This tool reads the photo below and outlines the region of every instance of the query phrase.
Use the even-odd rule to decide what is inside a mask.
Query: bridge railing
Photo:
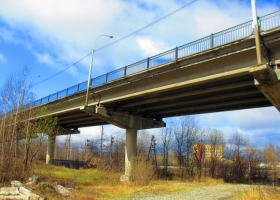
[[[128,75],[174,60],[217,46],[236,40],[249,36],[253,34],[252,20],[227,29],[210,35],[192,42],[186,44],[164,52],[159,54],[137,62],[132,64],[102,75],[91,79],[91,87],[97,86]],[[87,81],[86,81],[45,97],[38,100],[32,103],[36,106],[61,97],[73,94],[79,91],[85,90],[87,87]],[[269,14],[259,18],[259,23],[262,32],[280,26],[280,10]]]

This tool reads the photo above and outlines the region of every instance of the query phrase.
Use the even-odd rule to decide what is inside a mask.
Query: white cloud
[[[164,47],[164,43],[160,41],[161,42],[155,42],[153,41],[149,38],[136,38],[136,41],[141,50],[143,50],[144,55],[147,56],[152,56],[160,53],[167,50],[168,49]]]
[[[48,53],[38,54],[40,53],[34,53],[34,54],[37,58],[39,61],[39,62],[48,64],[53,65],[54,63],[53,59],[51,57]]]
[[[6,63],[7,61],[7,60],[4,55],[0,53],[0,63]]]

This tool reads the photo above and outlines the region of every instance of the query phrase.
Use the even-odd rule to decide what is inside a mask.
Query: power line
[[[188,3],[176,10],[168,14],[153,22],[131,33],[109,44],[99,48],[95,50],[95,52],[98,51],[102,50],[115,44],[137,33],[159,22],[171,16],[187,7],[192,5],[194,3],[200,0],[194,0]],[[38,85],[51,79],[65,71],[78,63],[87,57],[91,55],[91,52],[89,53],[74,63],[70,65],[64,69],[53,75],[44,80],[39,82],[33,85]]]

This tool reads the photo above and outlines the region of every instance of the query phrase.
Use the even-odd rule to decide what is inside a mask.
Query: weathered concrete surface
[[[280,69],[278,69],[279,62],[273,67],[265,63],[251,67],[249,71],[250,71],[255,79],[255,84],[257,87],[263,94],[277,109],[280,113],[280,78],[279,80]]]

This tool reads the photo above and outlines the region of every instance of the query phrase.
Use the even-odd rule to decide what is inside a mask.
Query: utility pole
[[[111,136],[110,147],[110,159],[112,159],[112,147],[114,142],[114,138],[115,137]]]
[[[70,145],[71,135],[70,133],[68,139],[68,143],[67,156],[67,160],[70,160]]]
[[[101,130],[101,134],[100,147],[100,157],[102,157],[102,153],[103,139],[103,126],[102,124]]]

